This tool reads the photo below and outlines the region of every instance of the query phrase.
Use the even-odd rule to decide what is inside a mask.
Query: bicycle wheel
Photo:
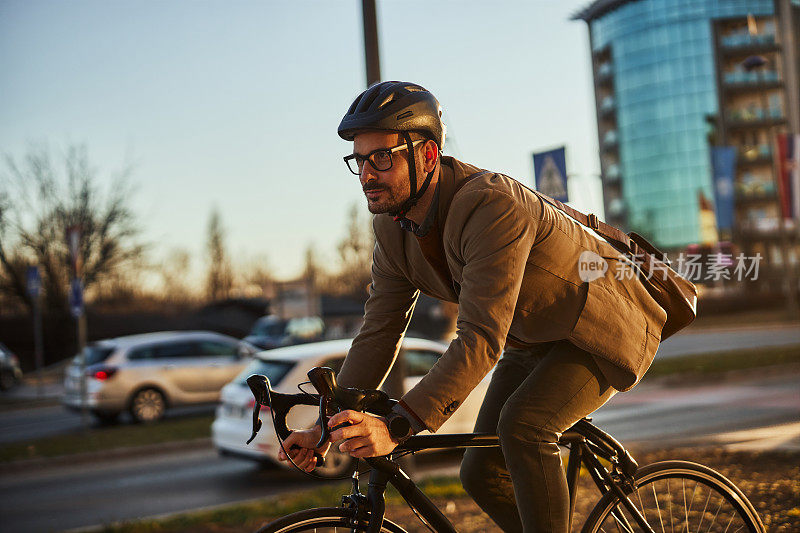
[[[628,494],[628,499],[644,518],[652,532],[742,532],[763,533],[765,529],[752,505],[738,488],[729,480],[717,472],[705,466],[685,461],[663,461],[640,468],[635,476],[636,488]],[[611,532],[631,533],[649,530],[640,526],[616,495],[609,493],[602,497],[590,514],[582,530],[585,533]]]
[[[319,532],[341,533],[353,531],[366,531],[367,524],[363,523],[353,528],[351,524],[352,509],[332,508],[317,508],[300,511],[286,516],[270,523],[258,530],[258,533],[272,533]],[[388,533],[407,533],[403,528],[384,518],[380,531]]]

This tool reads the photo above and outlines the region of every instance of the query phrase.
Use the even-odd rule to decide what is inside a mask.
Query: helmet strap
[[[419,189],[417,189],[417,183],[416,162],[413,151],[414,147],[410,136],[408,132],[402,132],[402,135],[407,145],[407,159],[409,170],[410,196],[396,211],[389,213],[396,218],[405,216],[408,211],[415,206],[418,201],[426,191],[432,179],[435,169],[428,173],[424,181]]]

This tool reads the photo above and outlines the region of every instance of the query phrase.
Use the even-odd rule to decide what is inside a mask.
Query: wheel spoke
[[[700,533],[701,527],[706,514],[711,495],[711,491],[709,490],[703,509],[703,510],[700,516],[700,521],[699,521],[696,533]]]
[[[656,491],[655,483],[653,483],[652,486],[654,502],[655,502],[658,514],[659,521],[661,528],[662,533],[665,533],[664,524],[658,499]]]
[[[640,468],[635,481],[636,496],[629,495],[626,502],[611,493],[606,494],[592,512],[585,527],[588,532],[611,531],[622,533],[646,531],[653,533],[713,533],[759,532],[763,530],[752,505],[714,471],[706,467],[681,461],[669,461]]]

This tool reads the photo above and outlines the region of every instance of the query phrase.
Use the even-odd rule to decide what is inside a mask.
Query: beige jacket
[[[536,193],[507,176],[488,173],[467,182],[454,194],[458,182],[480,170],[448,157],[442,157],[438,222],[445,221],[443,230],[436,224],[431,231],[440,235],[452,284],[427,260],[415,235],[402,229],[389,215],[375,215],[373,223],[376,239],[373,261],[371,293],[365,307],[364,323],[351,348],[339,375],[339,384],[373,389],[383,382],[395,358],[420,290],[437,299],[459,303],[457,337],[427,375],[403,397],[404,404],[431,432],[438,429],[497,362],[506,344],[521,345],[565,339],[593,354],[612,386],[621,391],[632,388],[650,366],[659,344],[666,314],[637,279],[618,275],[625,260],[609,243],[541,199]],[[609,267],[602,277],[585,283],[579,275],[579,256],[588,250],[604,258]]]

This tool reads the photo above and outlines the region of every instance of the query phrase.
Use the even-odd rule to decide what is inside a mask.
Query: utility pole
[[[43,351],[42,328],[41,305],[40,299],[41,293],[41,279],[38,266],[29,266],[27,272],[27,290],[32,303],[35,356],[35,366],[37,378],[37,395],[40,400],[43,396]]]
[[[366,73],[367,87],[381,81],[380,66],[379,47],[377,25],[377,12],[375,0],[362,0],[362,6],[364,37]]]
[[[379,43],[378,36],[376,0],[362,0],[362,8],[364,36],[366,75],[367,87],[381,81]],[[383,386],[384,391],[391,397],[397,399],[401,398],[405,392],[404,382],[406,377],[405,360],[403,349],[401,349]],[[414,471],[414,464],[412,456],[408,456],[402,463],[406,471]]]
[[[80,367],[81,416],[83,428],[87,430],[89,425],[88,410],[88,397],[86,367],[86,346],[87,340],[86,321],[83,295],[82,276],[82,263],[81,252],[82,228],[76,225],[68,228],[66,236],[72,262],[73,278],[71,282],[69,294],[71,311],[77,323],[77,339]]]

